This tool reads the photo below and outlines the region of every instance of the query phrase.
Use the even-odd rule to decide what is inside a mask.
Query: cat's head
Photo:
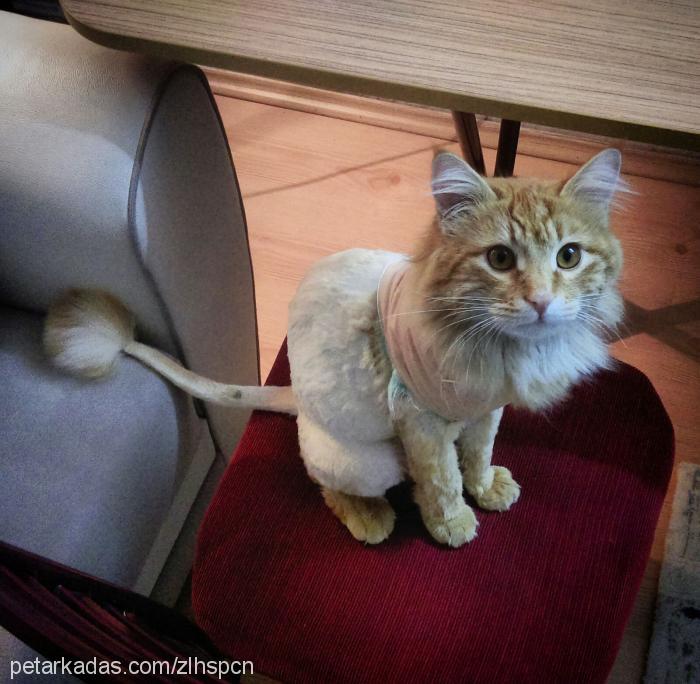
[[[608,149],[595,156],[567,181],[554,182],[523,179],[485,179],[454,154],[442,153],[434,159],[432,185],[438,213],[436,228],[420,260],[426,265],[427,293],[434,306],[463,327],[499,331],[510,338],[539,339],[556,335],[575,326],[583,326],[600,332],[618,323],[623,311],[617,283],[622,264],[622,252],[618,241],[609,229],[609,215],[614,196],[621,186],[619,175],[621,160],[618,150]]]

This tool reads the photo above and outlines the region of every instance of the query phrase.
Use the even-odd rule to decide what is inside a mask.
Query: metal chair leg
[[[479,134],[475,115],[471,113],[452,111],[453,118],[463,156],[473,169],[482,175],[486,174]]]
[[[502,118],[500,128],[497,155],[495,165],[494,176],[503,177],[508,177],[513,175],[515,162],[520,128],[520,122]]]

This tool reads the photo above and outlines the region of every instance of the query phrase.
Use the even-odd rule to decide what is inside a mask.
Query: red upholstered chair
[[[456,551],[435,544],[424,530],[406,487],[390,494],[398,512],[397,526],[389,541],[374,547],[358,544],[327,509],[299,458],[294,418],[257,412],[253,417],[201,527],[193,578],[193,606],[199,624],[222,651],[254,662],[256,670],[286,682],[464,682],[505,683],[604,682],[610,670],[644,570],[673,461],[673,430],[659,399],[645,375],[622,364],[576,390],[568,403],[541,417],[507,410],[496,444],[495,462],[509,467],[523,487],[520,501],[506,514],[479,512],[479,537]],[[289,372],[284,348],[268,380],[272,385],[289,382]]]

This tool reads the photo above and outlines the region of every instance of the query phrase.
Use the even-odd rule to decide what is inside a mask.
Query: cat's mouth
[[[510,311],[494,312],[500,320],[500,329],[506,335],[514,338],[527,339],[540,339],[560,335],[562,331],[574,324],[577,316],[578,307],[575,303],[566,301],[559,297],[555,297],[543,306],[531,302],[513,306]]]
[[[503,332],[512,337],[524,339],[540,339],[560,334],[566,323],[570,323],[572,321],[561,318],[555,318],[539,317],[535,316],[526,320],[514,322],[509,320],[509,324],[503,327]]]

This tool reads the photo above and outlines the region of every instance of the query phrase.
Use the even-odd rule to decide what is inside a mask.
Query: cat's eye
[[[496,270],[503,271],[510,270],[515,266],[516,260],[515,255],[511,249],[503,245],[498,245],[489,249],[487,253],[487,260],[490,266]]]
[[[563,269],[571,269],[578,265],[581,259],[581,249],[577,244],[569,243],[561,248],[557,254],[557,265]]]

